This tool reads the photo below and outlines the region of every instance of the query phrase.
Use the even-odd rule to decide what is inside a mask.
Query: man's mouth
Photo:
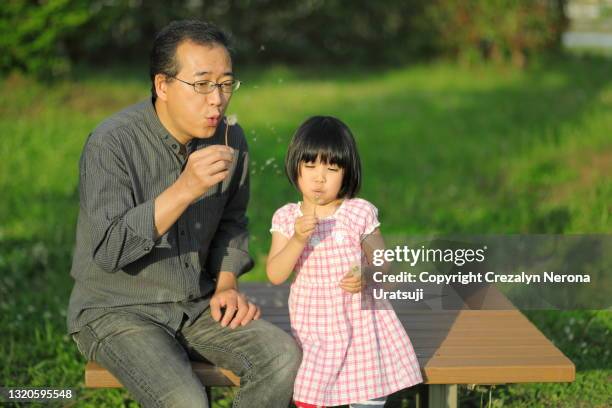
[[[206,117],[207,125],[213,127],[219,126],[218,125],[220,121],[220,115],[215,115],[213,116]]]

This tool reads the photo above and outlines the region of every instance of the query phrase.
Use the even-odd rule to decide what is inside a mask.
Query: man
[[[208,407],[205,389],[191,369],[190,359],[204,358],[241,376],[241,386],[233,407],[286,407],[290,400],[301,354],[293,339],[279,328],[259,318],[260,310],[237,290],[237,277],[253,266],[247,251],[247,220],[245,214],[249,193],[248,151],[243,132],[238,125],[230,127],[226,147],[224,113],[239,82],[234,76],[226,36],[213,25],[197,21],[178,21],[166,26],[156,37],[151,54],[150,68],[152,99],[134,105],[104,121],[87,139],[80,162],[80,209],[75,250],[71,274],[76,282],[71,296],[67,320],[69,331],[86,358],[97,362],[112,372],[144,407]]]

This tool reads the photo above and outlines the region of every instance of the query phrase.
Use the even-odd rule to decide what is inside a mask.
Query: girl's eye
[[[304,164],[304,167],[309,168],[313,168],[316,166],[314,165],[308,164]]]
[[[328,170],[334,172],[338,172],[339,170],[339,168],[328,168]]]

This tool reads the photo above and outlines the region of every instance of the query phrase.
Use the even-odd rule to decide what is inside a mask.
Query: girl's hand
[[[344,290],[350,293],[357,293],[361,291],[362,286],[362,282],[361,275],[356,275],[352,269],[345,275],[340,282],[339,286]]]
[[[306,243],[314,231],[316,227],[317,222],[317,218],[313,215],[305,215],[296,219],[294,226],[294,237],[300,242],[304,244]]]

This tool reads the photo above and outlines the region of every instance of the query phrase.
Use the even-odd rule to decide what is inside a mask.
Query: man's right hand
[[[193,201],[206,193],[209,189],[225,179],[229,174],[229,170],[234,159],[234,150],[230,147],[222,145],[213,145],[194,152],[189,156],[184,170],[181,174],[178,180],[182,189]]]

